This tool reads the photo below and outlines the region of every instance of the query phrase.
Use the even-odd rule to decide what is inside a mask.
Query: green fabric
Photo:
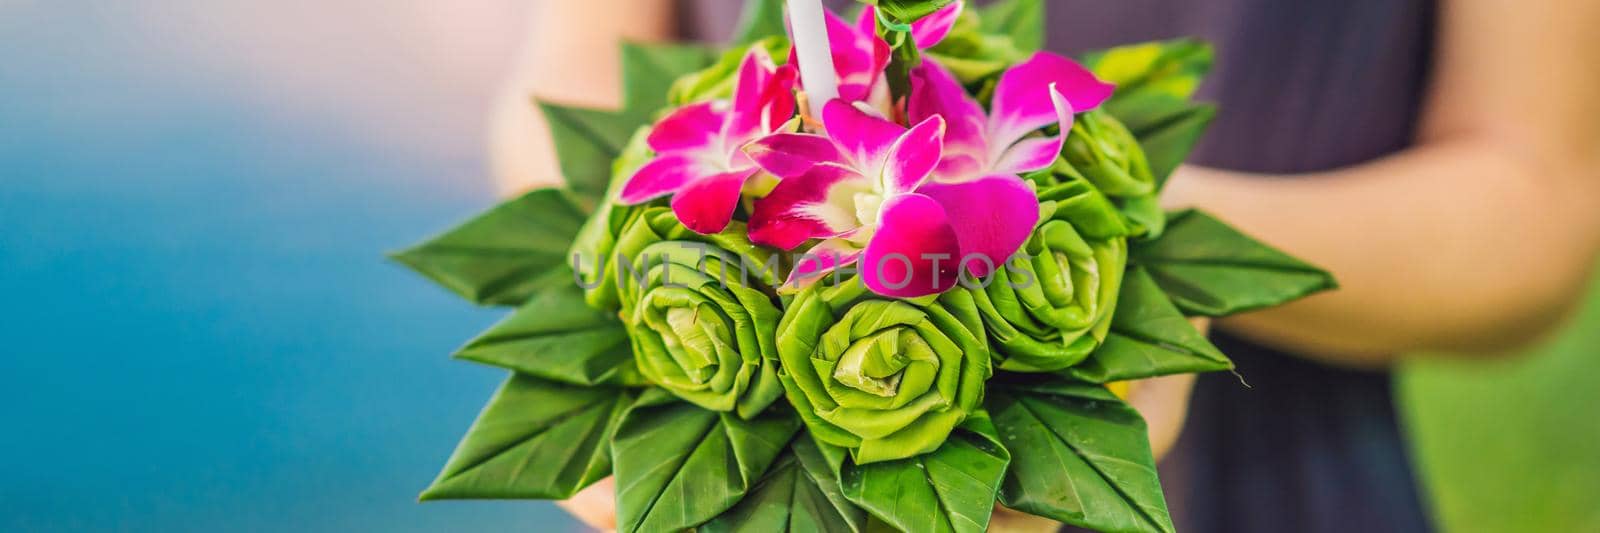
[[[648,221],[636,227],[651,229],[625,234],[620,246],[615,281],[621,301],[621,315],[630,333],[636,365],[647,380],[684,399],[712,411],[735,411],[740,417],[752,418],[782,395],[775,367],[777,355],[773,336],[781,313],[773,302],[772,289],[774,278],[750,275],[750,266],[764,263],[767,253],[743,241],[746,227],[734,222],[725,233],[703,237],[706,241],[731,243],[747,255],[736,254],[704,242],[689,240],[667,240],[651,243],[632,255],[620,253],[659,235]],[[642,219],[671,221],[672,228],[664,233],[682,237],[691,235],[671,218],[670,211],[656,208],[643,211]]]

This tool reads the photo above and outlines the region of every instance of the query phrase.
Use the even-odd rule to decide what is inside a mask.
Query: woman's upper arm
[[[1438,49],[1433,83],[1420,134],[1423,141],[1472,135],[1481,136],[1510,151],[1523,162],[1553,171],[1554,175],[1584,182],[1583,186],[1594,186],[1593,167],[1600,143],[1600,30],[1600,2],[1589,0],[1444,0],[1440,7]]]
[[[543,119],[533,104],[533,98],[587,107],[610,108],[620,101],[620,60],[618,44],[623,41],[666,41],[673,31],[672,0],[538,0],[533,3],[523,42],[492,111],[490,148],[494,174],[502,192],[509,193],[559,182],[559,170]]]

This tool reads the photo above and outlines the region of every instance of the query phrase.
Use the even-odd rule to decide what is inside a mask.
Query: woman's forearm
[[[1589,0],[1553,0],[1517,3],[1450,0],[1441,2],[1438,52],[1416,146],[1373,162],[1322,173],[1276,179],[1203,169],[1183,169],[1168,187],[1171,200],[1207,209],[1276,245],[1333,270],[1342,289],[1279,308],[1222,321],[1219,327],[1337,363],[1377,366],[1406,351],[1495,352],[1521,344],[1555,324],[1583,293],[1600,239],[1600,74],[1600,34],[1592,30],[1600,15],[1600,3]]]
[[[1333,271],[1342,289],[1272,310],[1249,314],[1221,322],[1218,327],[1334,362],[1361,366],[1386,364],[1393,355],[1412,350],[1491,351],[1513,346],[1548,328],[1570,307],[1586,282],[1600,230],[1600,193],[1589,179],[1551,179],[1547,172],[1577,172],[1572,168],[1551,168],[1521,160],[1491,141],[1477,139],[1440,139],[1381,160],[1332,172],[1274,179],[1202,168],[1184,168],[1171,181],[1167,195],[1173,203],[1197,206],[1213,212],[1251,234]]]
[[[620,100],[620,54],[618,46],[623,40],[660,41],[669,37],[673,18],[668,0],[587,0],[537,2],[531,7],[526,40],[492,110],[490,146],[494,172],[501,191],[509,193],[560,182],[560,174],[547,128],[533,100],[537,99],[587,107],[614,108]]]

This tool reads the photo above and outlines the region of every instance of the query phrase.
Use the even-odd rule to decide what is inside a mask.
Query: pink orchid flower
[[[921,192],[941,157],[945,122],[940,116],[929,117],[908,129],[874,114],[863,104],[851,104],[840,99],[827,102],[821,114],[826,134],[778,133],[752,143],[745,149],[758,165],[782,179],[769,195],[756,203],[750,222],[750,236],[753,242],[790,250],[812,239],[825,239],[807,252],[790,276],[789,285],[814,280],[821,273],[858,262],[864,284],[874,292],[893,297],[915,297],[946,291],[958,281],[958,265],[964,251],[958,236],[955,217],[940,200]],[[989,217],[1008,217],[1004,210],[981,213]],[[1026,210],[1037,218],[1037,202]]]
[[[831,11],[825,13],[826,25],[834,68],[838,78],[839,97],[850,102],[860,101],[887,100],[888,88],[882,75],[890,60],[891,46],[877,35],[876,24],[877,13],[874,6],[865,7],[853,26]],[[957,1],[911,24],[914,42],[922,49],[932,47],[947,36],[962,11],[964,2]],[[798,65],[798,56],[791,50],[789,64]]]
[[[906,109],[912,122],[940,116],[947,124],[944,149],[930,182],[918,191],[945,205],[948,217],[962,222],[955,227],[964,252],[991,259],[964,263],[974,276],[985,276],[1002,263],[1026,241],[1037,219],[1035,195],[1019,174],[1049,168],[1057,158],[1076,111],[1097,108],[1115,89],[1070,59],[1047,53],[1038,53],[1002,74],[995,88],[991,113],[987,113],[947,70],[929,58],[912,71],[912,91]],[[1061,126],[1059,135],[1038,137],[1032,133],[1053,124]]]
[[[732,101],[718,100],[697,103],[679,108],[656,123],[646,142],[657,156],[633,174],[621,189],[619,201],[624,204],[634,205],[672,194],[671,206],[678,219],[689,229],[704,234],[716,233],[725,229],[738,205],[745,183],[761,170],[741,149],[751,141],[775,131],[795,113],[795,69],[789,65],[777,66],[762,48],[751,48],[741,64]]]
[[[935,179],[940,182],[957,183],[978,179],[987,174],[1017,175],[1049,167],[1060,153],[1065,134],[1070,130],[1074,114],[1097,107],[1113,94],[1114,86],[1100,80],[1090,71],[1072,60],[1050,53],[1040,52],[1004,72],[997,83],[989,114],[965,89],[950,72],[929,58],[911,71],[911,93],[907,106],[908,118],[914,122],[934,115],[944,118],[948,124],[944,157],[935,172]],[[1059,125],[1061,134],[1053,136],[1031,136],[1034,132],[1051,125]]]

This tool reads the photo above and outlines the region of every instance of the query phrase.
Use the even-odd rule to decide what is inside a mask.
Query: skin
[[[1368,163],[1279,181],[1216,169],[1184,168],[1172,183],[1165,199],[1173,205],[1201,206],[1246,231],[1333,271],[1343,288],[1282,307],[1220,321],[1218,327],[1331,364],[1376,367],[1392,364],[1398,354],[1426,350],[1470,355],[1506,353],[1552,329],[1572,309],[1587,282],[1600,236],[1600,176],[1595,173],[1600,139],[1600,37],[1591,27],[1600,20],[1600,3],[1587,0],[1455,0],[1441,4],[1437,65],[1414,147]]]
[[[1584,292],[1600,238],[1600,87],[1600,31],[1600,3],[1589,0],[1446,0],[1441,3],[1435,71],[1414,147],[1367,163],[1280,180],[1223,169],[1184,167],[1169,185],[1163,199],[1172,207],[1197,206],[1276,246],[1333,271],[1342,288],[1281,307],[1225,319],[1218,328],[1333,365],[1382,368],[1407,352],[1434,351],[1466,356],[1504,353],[1534,340],[1560,323]],[[507,193],[558,182],[553,150],[528,95],[553,101],[603,107],[617,105],[619,82],[615,43],[620,40],[661,41],[673,34],[667,0],[588,0],[584,2],[541,2],[534,11],[530,38],[498,108],[492,142],[498,181]],[[1136,384],[1128,399],[1149,419],[1154,448],[1164,453],[1179,432],[1192,378],[1169,378]],[[611,487],[606,482],[562,505],[598,529],[615,527]],[[996,525],[1017,523],[1021,530],[1050,527],[997,515]]]

